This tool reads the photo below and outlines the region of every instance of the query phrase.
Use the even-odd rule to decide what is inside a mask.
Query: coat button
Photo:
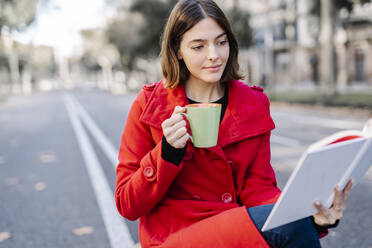
[[[187,150],[184,157],[184,160],[191,160],[192,158],[192,152],[188,150]]]
[[[224,193],[221,197],[222,201],[225,203],[231,203],[233,198],[232,199],[232,195],[229,193]]]
[[[230,166],[233,166],[234,162],[233,164],[233,161],[229,160],[228,162]]]
[[[145,167],[143,172],[145,177],[149,178],[153,176],[154,174],[154,169],[151,167]]]
[[[197,200],[201,200],[201,197],[197,195],[193,195],[192,198]]]

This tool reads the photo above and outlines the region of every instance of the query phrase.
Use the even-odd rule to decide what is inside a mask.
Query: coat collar
[[[238,141],[244,139],[264,133],[274,129],[275,125],[269,113],[268,107],[264,105],[263,100],[246,84],[236,80],[227,84],[229,88],[228,99],[228,105],[223,119],[220,125],[218,144],[224,146]],[[153,86],[154,88],[148,99],[143,112],[140,117],[140,121],[159,129],[161,129],[161,123],[166,119],[170,117],[176,105],[184,106],[189,103],[186,96],[184,84],[180,84],[175,89],[164,88],[162,80]]]

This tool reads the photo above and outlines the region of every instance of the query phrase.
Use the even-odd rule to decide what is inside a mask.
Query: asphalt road
[[[118,216],[112,197],[115,181],[115,168],[116,154],[127,114],[135,95],[115,96],[105,92],[91,89],[66,92],[53,92],[22,97],[12,97],[0,105],[0,248],[11,248],[83,247],[102,248],[133,247],[138,241],[137,222],[129,222]],[[278,184],[282,189],[301,155],[309,144],[319,139],[342,129],[360,129],[366,119],[343,114],[335,114],[306,109],[278,108],[272,107],[272,114],[277,126],[272,138],[272,164],[277,173]],[[349,247],[372,248],[372,176],[365,179],[353,188],[345,215],[338,228],[330,231],[330,235],[322,239],[323,247]]]

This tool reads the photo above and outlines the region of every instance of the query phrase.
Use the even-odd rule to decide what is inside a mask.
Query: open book
[[[315,200],[319,200],[325,207],[330,207],[333,202],[334,194],[333,189],[337,184],[342,190],[349,180],[353,178],[353,185],[357,184],[367,171],[372,165],[372,119],[369,119],[363,130],[364,131],[352,130],[342,131],[330,136],[315,143],[309,147],[307,151],[303,154],[297,166],[292,173],[278,200],[266,221],[262,229],[264,231],[310,216],[318,212],[313,204]]]

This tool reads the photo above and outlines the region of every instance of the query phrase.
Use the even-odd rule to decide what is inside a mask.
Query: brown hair
[[[228,38],[230,49],[229,59],[228,60],[223,74],[221,78],[221,82],[227,83],[234,79],[238,80],[244,78],[239,74],[238,53],[238,44],[227,19],[223,12],[213,0],[180,0],[175,6],[172,11],[166,24],[162,39],[161,60],[162,69],[165,80],[165,87],[175,88],[180,82],[185,82],[189,77],[190,73],[183,61],[178,59],[177,54],[180,47],[180,43],[184,34],[200,21],[205,18],[210,17],[216,21],[226,33]]]

